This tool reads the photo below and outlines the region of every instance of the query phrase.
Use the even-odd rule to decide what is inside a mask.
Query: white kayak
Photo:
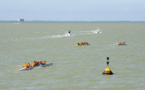
[[[32,66],[35,67],[44,67],[52,65],[54,63],[46,63],[48,64],[43,64],[45,65],[41,64],[37,66]]]
[[[30,70],[34,68],[40,67],[44,67],[52,65],[54,63],[48,63],[43,65],[41,64],[37,66],[34,66],[26,68],[24,67],[18,70],[21,71],[26,70]]]
[[[126,45],[126,42],[120,42],[113,44],[113,46],[119,46]]]
[[[30,70],[34,68],[32,67],[27,67],[29,68],[22,67],[24,68],[19,69],[19,71],[28,70]]]
[[[115,46],[120,46],[125,45],[127,44],[122,44],[120,45],[115,43],[115,44],[112,45]]]

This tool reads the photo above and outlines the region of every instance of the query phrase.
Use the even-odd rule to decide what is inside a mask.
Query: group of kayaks
[[[20,68],[19,71],[28,70],[30,70],[34,68],[40,67],[44,67],[52,65],[54,63],[46,63],[48,64],[44,63],[46,64],[38,63],[36,64],[38,65],[33,65],[28,67],[22,66],[18,68]],[[74,46],[79,46],[90,45],[88,42],[81,42],[79,43],[78,43]],[[126,42],[118,42],[112,45],[116,46],[121,45],[126,45]],[[71,31],[69,31],[69,32],[64,35],[66,36],[70,36],[71,35]]]
[[[87,42],[81,42],[79,43],[78,43],[74,46],[80,46],[87,45],[91,45]],[[113,45],[113,46],[126,45],[126,42],[118,42],[114,44]]]
[[[77,43],[76,46],[80,46],[87,45],[91,45],[87,42],[79,42],[81,43]]]
[[[19,71],[28,70],[30,70],[34,68],[40,67],[44,67],[52,65],[53,63],[42,64],[38,63],[40,64],[33,66],[35,65],[28,67],[23,67],[25,66],[20,67]]]

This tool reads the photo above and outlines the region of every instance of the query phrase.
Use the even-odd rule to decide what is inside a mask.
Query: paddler
[[[123,44],[124,46],[126,42],[123,42]]]
[[[80,45],[79,42],[78,45]]]
[[[39,66],[40,62],[38,61],[36,61],[36,66]]]
[[[119,45],[122,45],[122,42],[119,42]]]
[[[88,42],[84,42],[86,46],[87,44],[88,46]]]
[[[28,67],[32,67],[30,63],[28,63]]]
[[[40,63],[43,65],[45,65],[45,62],[47,61],[41,61]]]
[[[67,32],[70,34],[71,32],[72,31]]]
[[[25,68],[28,68],[28,64],[26,62],[24,65]]]
[[[82,43],[78,43],[81,45],[82,45]]]
[[[84,41],[83,43],[82,41],[82,45],[85,45]]]
[[[36,62],[35,60],[32,64],[33,66],[37,66],[36,63]]]

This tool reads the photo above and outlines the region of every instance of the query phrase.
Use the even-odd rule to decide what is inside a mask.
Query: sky
[[[46,21],[145,21],[145,0],[0,0],[0,20],[16,20],[20,18],[25,19],[25,21],[31,21],[35,20]]]

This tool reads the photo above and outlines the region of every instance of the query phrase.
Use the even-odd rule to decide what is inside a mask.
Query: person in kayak
[[[28,63],[28,67],[32,67],[30,63]]]
[[[84,42],[86,46],[87,44],[88,46],[88,42]]]
[[[36,61],[36,66],[39,66],[40,62],[38,61]]]
[[[82,45],[82,41],[81,43],[78,44]]]
[[[26,62],[24,65],[25,68],[28,68],[28,64]]]
[[[32,64],[33,66],[37,66],[36,63],[36,62],[35,60]]]
[[[41,64],[43,65],[47,64],[45,62],[47,61],[40,61]]]
[[[80,45],[79,42],[78,45]]]
[[[86,43],[82,42],[81,41],[82,45],[86,45],[84,44]]]
[[[124,46],[126,42],[123,42],[123,44]]]

